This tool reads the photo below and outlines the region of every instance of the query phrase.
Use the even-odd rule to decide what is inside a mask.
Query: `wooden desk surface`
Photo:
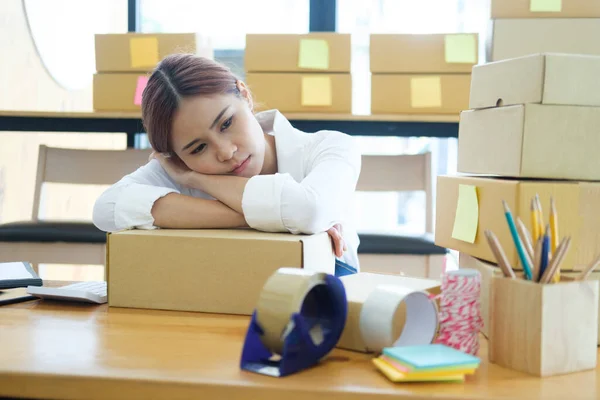
[[[322,121],[326,120],[343,121],[374,121],[397,122],[446,122],[455,123],[459,121],[459,115],[432,115],[410,114],[361,115],[347,114],[311,113],[284,113],[287,118],[291,120],[317,120]],[[71,118],[96,118],[137,119],[141,118],[141,112],[59,112],[27,111],[0,110],[0,117],[4,116],[8,117]]]
[[[484,361],[478,372],[464,383],[393,384],[381,375],[370,362],[372,356],[335,349],[320,366],[283,378],[271,378],[240,370],[239,361],[248,318],[206,314],[109,308],[105,305],[85,305],[44,301],[32,301],[0,307],[0,397],[83,399],[151,398],[156,399],[202,398],[207,399],[342,399],[498,399],[507,398],[530,399],[598,399],[599,370],[541,379],[488,364],[486,344],[483,340],[480,355]]]

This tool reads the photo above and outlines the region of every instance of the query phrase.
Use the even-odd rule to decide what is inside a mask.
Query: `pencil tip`
[[[502,200],[503,206],[506,212],[507,211],[508,213],[509,209],[507,202],[504,200]]]

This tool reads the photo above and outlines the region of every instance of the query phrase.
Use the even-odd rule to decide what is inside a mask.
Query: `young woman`
[[[335,131],[303,132],[294,128],[286,118],[275,109],[254,114],[252,96],[247,86],[232,74],[228,68],[212,60],[188,54],[178,54],[164,58],[152,73],[143,94],[142,119],[154,152],[149,162],[110,187],[95,202],[93,217],[94,224],[103,231],[130,229],[181,228],[225,228],[250,227],[260,231],[311,234],[326,232],[332,237],[336,259],[336,275],[344,275],[359,270],[357,254],[358,236],[351,222],[353,207],[352,201],[361,167],[361,155],[351,136]]]

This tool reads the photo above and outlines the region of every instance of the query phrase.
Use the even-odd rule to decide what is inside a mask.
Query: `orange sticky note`
[[[462,63],[475,64],[477,61],[476,40],[474,35],[468,34],[450,34],[445,36],[445,59],[446,63]]]
[[[329,69],[329,47],[327,41],[322,39],[301,39],[299,46],[299,53],[298,66],[301,68],[325,70]]]
[[[152,68],[159,62],[158,40],[156,37],[135,37],[130,39],[130,64],[132,68]]]
[[[562,12],[562,0],[530,0],[530,12]]]
[[[415,77],[411,79],[411,106],[414,108],[433,108],[442,106],[442,97],[441,80],[439,76],[432,77]]]
[[[304,106],[332,106],[332,100],[331,79],[327,76],[304,76],[302,79],[301,104]]]
[[[478,217],[479,211],[477,190],[476,186],[460,184],[456,209],[454,224],[452,234],[453,238],[470,243],[474,243],[476,237],[478,226]]]

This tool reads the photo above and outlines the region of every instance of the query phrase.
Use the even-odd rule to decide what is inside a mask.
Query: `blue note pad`
[[[416,369],[423,369],[462,365],[471,365],[480,363],[480,359],[476,357],[450,347],[440,344],[430,344],[429,345],[409,346],[384,348],[383,353],[387,356],[414,367]]]

